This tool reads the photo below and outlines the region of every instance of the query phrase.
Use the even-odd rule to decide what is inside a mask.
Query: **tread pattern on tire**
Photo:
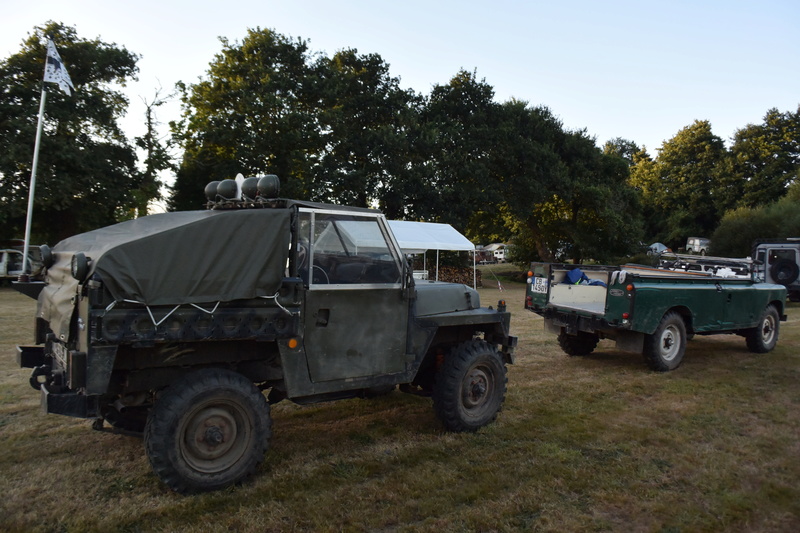
[[[484,340],[470,340],[462,343],[454,347],[447,356],[442,367],[437,375],[433,393],[434,409],[438,417],[449,431],[460,432],[473,432],[494,421],[502,408],[505,398],[507,386],[507,369],[498,351]],[[492,368],[493,375],[493,396],[487,409],[479,418],[469,419],[464,410],[461,399],[461,386],[466,374],[481,361]]]
[[[164,391],[151,411],[144,433],[144,443],[148,458],[154,471],[163,482],[175,491],[182,493],[192,493],[216,490],[239,483],[252,474],[263,460],[268,447],[272,429],[269,406],[263,394],[247,378],[235,372],[222,369],[203,369],[186,375],[174,383]],[[178,428],[180,420],[192,403],[214,394],[238,395],[244,402],[251,404],[248,411],[252,420],[252,430],[255,435],[249,455],[241,461],[234,475],[203,474],[196,472],[189,477],[179,470],[188,468],[181,459],[177,450]]]
[[[774,305],[771,304],[766,307],[761,316],[757,327],[747,330],[745,337],[747,347],[751,352],[758,353],[769,353],[776,345],[778,340],[779,334],[780,317],[778,312]],[[767,317],[771,315],[774,328],[774,335],[769,343],[764,343],[763,330]]]
[[[643,355],[647,364],[653,371],[664,372],[676,369],[680,365],[685,354],[687,341],[686,326],[681,315],[673,310],[665,314],[653,334],[645,336]],[[679,330],[679,340],[681,343],[678,353],[671,361],[665,361],[661,355],[661,349],[659,345],[662,341],[662,333],[672,322]]]

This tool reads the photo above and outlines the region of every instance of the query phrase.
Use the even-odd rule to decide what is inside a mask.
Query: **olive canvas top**
[[[67,326],[78,283],[70,274],[73,255],[81,251],[89,260],[89,278],[98,275],[116,301],[129,300],[148,305],[172,305],[226,301],[273,295],[278,290],[285,271],[289,250],[291,208],[275,209],[214,210],[162,213],[127,221],[67,238],[53,248],[55,262],[47,271],[47,284],[40,295],[38,316],[49,321],[56,320],[62,324],[51,324],[55,333]]]

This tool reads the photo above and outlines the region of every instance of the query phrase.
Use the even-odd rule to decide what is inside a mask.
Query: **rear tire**
[[[647,364],[652,370],[662,372],[673,370],[681,364],[685,352],[687,340],[686,327],[682,317],[677,312],[668,312],[664,316],[653,334],[646,336],[644,344],[644,356]]]
[[[759,321],[759,326],[747,330],[745,337],[747,346],[750,351],[756,353],[766,353],[771,351],[777,343],[779,334],[780,315],[774,305],[768,305],[765,309]]]
[[[495,420],[505,399],[507,380],[506,366],[496,348],[481,340],[473,340],[462,343],[451,350],[437,374],[433,394],[434,411],[447,429],[456,432],[473,432]]]
[[[177,492],[190,493],[217,490],[240,482],[253,473],[264,458],[271,435],[271,423],[269,406],[263,394],[246,377],[232,371],[220,369],[204,369],[186,375],[166,389],[153,407],[145,429],[144,439],[147,455],[153,469],[162,481]]]
[[[571,356],[583,356],[591,354],[596,347],[599,341],[599,336],[595,334],[579,331],[577,335],[571,335],[566,333],[563,328],[558,336],[558,343],[564,353]]]

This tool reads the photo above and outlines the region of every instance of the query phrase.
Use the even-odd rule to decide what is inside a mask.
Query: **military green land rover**
[[[477,291],[465,285],[416,280],[384,216],[379,211],[278,198],[278,178],[271,176],[209,183],[207,210],[155,214],[71,237],[42,252],[46,268],[44,281],[14,284],[18,290],[38,299],[34,345],[18,346],[19,366],[32,368],[31,385],[40,392],[44,412],[94,419],[94,428],[142,433],[148,458],[159,479],[178,492],[212,491],[239,482],[255,471],[267,451],[271,434],[270,404],[284,400],[302,404],[383,393],[395,389],[432,397],[434,411],[448,431],[475,431],[496,419],[506,394],[506,364],[511,364],[517,339],[509,334],[510,314],[501,301],[496,309],[481,307]]]

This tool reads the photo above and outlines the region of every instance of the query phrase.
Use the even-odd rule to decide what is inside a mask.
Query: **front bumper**
[[[39,390],[41,394],[41,408],[43,412],[81,418],[95,418],[99,416],[99,395],[88,395],[77,391],[66,389],[54,385],[50,382],[52,377],[50,368],[42,346],[34,345],[22,345],[17,347],[17,364],[22,368],[32,368],[33,370],[30,381],[32,387]],[[44,377],[46,382],[39,382],[40,375]]]
[[[44,413],[57,414],[80,418],[97,418],[100,416],[99,411],[99,395],[87,395],[72,391],[58,393],[54,393],[49,391],[46,384],[41,384],[41,408]]]

